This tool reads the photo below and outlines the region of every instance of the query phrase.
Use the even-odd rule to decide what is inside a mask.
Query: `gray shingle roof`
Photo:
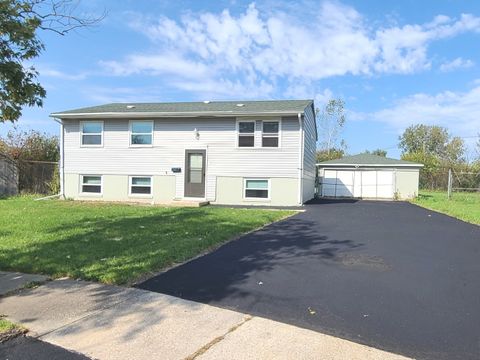
[[[398,166],[404,166],[421,167],[424,165],[413,162],[395,159],[369,154],[361,154],[350,156],[346,156],[339,159],[331,160],[326,161],[318,163],[317,165],[322,166],[337,166],[341,165],[350,166],[382,166],[384,167],[389,166],[393,167]]]
[[[125,114],[132,113],[215,113],[233,114],[243,113],[247,114],[252,113],[294,113],[303,112],[307,106],[313,103],[313,100],[266,100],[264,101],[221,101],[199,102],[180,102],[158,103],[114,103],[63,111],[51,114],[51,116],[62,115],[115,113]],[[244,104],[239,107],[238,104]]]

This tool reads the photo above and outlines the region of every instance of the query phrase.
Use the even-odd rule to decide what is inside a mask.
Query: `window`
[[[153,133],[153,121],[132,121],[130,124],[130,144],[134,146],[152,145]]]
[[[152,193],[152,178],[150,177],[130,177],[130,195],[151,195]]]
[[[279,122],[277,121],[263,121],[262,124],[262,147],[278,147],[279,145]]]
[[[255,121],[243,121],[238,123],[238,146],[241,147],[254,147],[255,139]]]
[[[81,192],[87,194],[101,194],[102,192],[102,176],[84,175],[82,176],[81,177]]]
[[[269,199],[269,180],[265,179],[245,179],[245,189],[244,198],[252,198]]]
[[[97,122],[90,121],[86,122],[80,122],[81,144],[83,146],[102,146],[103,142],[102,137],[103,139],[103,122]]]

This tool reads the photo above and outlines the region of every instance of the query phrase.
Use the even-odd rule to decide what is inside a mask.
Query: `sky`
[[[331,98],[341,98],[345,101],[347,121],[342,135],[348,145],[347,152],[353,154],[378,148],[386,149],[390,157],[399,157],[398,137],[409,125],[421,123],[448,127],[452,135],[464,137],[469,147],[469,156],[473,157],[475,137],[480,131],[480,1],[449,0],[275,1],[223,1],[83,0],[77,10],[80,15],[108,13],[100,24],[62,36],[49,32],[38,33],[46,48],[39,58],[32,62],[40,74],[40,80],[48,92],[42,108],[26,108],[17,126],[58,135],[59,127],[48,115],[53,112],[113,102],[293,99],[314,99],[316,107],[320,108]],[[0,135],[5,134],[12,126],[0,123]]]

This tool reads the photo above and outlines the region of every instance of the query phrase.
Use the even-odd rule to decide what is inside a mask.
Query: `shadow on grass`
[[[208,208],[202,209],[176,208],[174,209],[153,209],[139,215],[112,216],[99,218],[93,214],[85,217],[80,222],[72,221],[62,223],[62,218],[58,218],[59,224],[43,230],[51,241],[32,241],[25,245],[3,249],[0,255],[0,267],[5,270],[13,270],[31,273],[42,273],[57,276],[66,276],[119,284],[128,283],[145,273],[159,270],[174,263],[183,261],[236,235],[260,226],[275,219],[275,215],[257,213],[251,215],[241,210],[233,213],[229,210],[216,211]]]

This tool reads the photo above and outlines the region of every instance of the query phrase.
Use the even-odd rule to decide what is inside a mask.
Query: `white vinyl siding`
[[[168,118],[154,120],[153,144],[149,147],[130,147],[129,130],[129,120],[112,119],[104,121],[103,148],[80,148],[79,124],[78,120],[65,120],[65,173],[81,174],[90,173],[98,173],[108,175],[171,175],[176,177],[176,198],[183,198],[185,167],[185,149],[205,149],[207,154],[206,181],[206,199],[214,202],[216,194],[216,176],[226,176],[248,178],[298,178],[299,138],[299,125],[297,117],[283,117],[280,124],[280,148],[262,148],[246,149],[237,147],[237,118],[196,119],[190,118]],[[257,121],[255,141],[261,145],[261,121]],[[174,167],[181,167],[181,173],[174,173],[170,170]],[[266,121],[279,119],[265,117]],[[197,140],[195,130],[200,134]]]
[[[317,140],[315,115],[312,106],[310,106],[305,109],[304,118],[304,143],[303,166],[303,173],[302,177],[303,183],[303,201],[306,202],[314,197],[316,173],[316,144]]]

